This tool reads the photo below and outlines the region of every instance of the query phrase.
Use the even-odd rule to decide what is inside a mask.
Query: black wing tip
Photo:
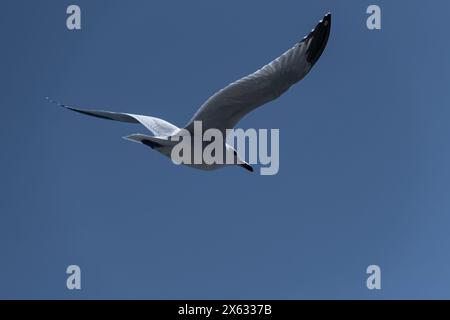
[[[329,13],[326,13],[323,19],[318,23],[323,23],[325,27],[328,27],[330,29],[331,26],[332,16],[331,12],[327,12]]]
[[[331,12],[328,12],[319,22],[316,26],[302,41],[303,42],[311,38],[311,43],[308,49],[307,54],[307,61],[313,65],[317,62],[324,50],[327,44],[331,28]]]
[[[242,167],[251,172],[254,172],[254,170],[252,166],[246,163],[242,163],[238,165],[241,167]]]
[[[47,96],[47,97],[44,98],[49,102],[54,104],[60,107],[63,107],[71,109],[70,108],[69,106],[68,108],[68,106],[61,103]]]
[[[322,24],[327,27],[329,27],[330,23],[331,23],[331,19],[332,15],[331,12],[327,12],[324,16],[319,22],[317,26],[321,25]]]
[[[93,115],[88,112],[90,111],[75,108],[61,103],[49,97],[45,97],[45,99],[49,102],[54,104],[60,107],[61,107],[77,112],[84,114],[91,115]]]

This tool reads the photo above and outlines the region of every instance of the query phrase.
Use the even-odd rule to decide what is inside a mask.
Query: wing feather
[[[162,119],[154,117],[124,113],[115,112],[99,110],[91,110],[81,109],[65,105],[50,99],[48,99],[49,101],[67,109],[83,114],[99,118],[117,121],[132,123],[141,123],[156,136],[165,137],[171,136],[180,130],[178,127]]]
[[[268,102],[274,100],[285,92],[293,85],[305,77],[321,55],[327,43],[330,31],[331,23],[331,14],[328,13],[308,35],[303,40],[274,60],[257,71],[229,85],[216,93],[207,100],[199,109],[187,125],[186,129],[193,131],[193,125],[194,121],[202,121],[202,126],[204,130],[211,128],[215,128],[225,132],[225,130],[233,128],[241,118],[256,108],[263,105]]]

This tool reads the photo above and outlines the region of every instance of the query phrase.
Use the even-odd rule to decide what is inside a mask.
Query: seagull
[[[311,32],[300,41],[280,56],[255,72],[240,79],[230,84],[213,95],[200,107],[184,128],[180,128],[162,119],[149,116],[98,110],[89,110],[77,108],[62,104],[47,97],[47,100],[60,106],[82,114],[105,119],[131,123],[140,123],[150,131],[153,135],[139,134],[133,134],[123,138],[143,144],[170,158],[175,143],[173,137],[179,136],[181,132],[187,132],[194,135],[194,122],[201,121],[204,132],[212,128],[220,130],[225,138],[227,129],[232,129],[247,114],[257,108],[277,98],[306,76],[322,54],[327,44],[331,27],[331,13],[327,13]],[[253,167],[238,156],[237,151],[225,142],[225,154],[231,153],[231,157],[235,160],[234,164],[253,172]],[[211,170],[221,168],[227,164],[195,164],[191,162],[188,166],[204,170]]]

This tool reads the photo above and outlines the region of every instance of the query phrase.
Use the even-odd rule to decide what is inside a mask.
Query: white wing
[[[180,129],[174,125],[162,119],[154,117],[124,113],[106,111],[94,110],[88,110],[71,107],[57,102],[49,99],[50,101],[68,109],[77,112],[87,115],[105,119],[131,123],[141,123],[156,136],[163,137],[167,137],[172,135],[179,131]]]
[[[224,131],[233,128],[241,118],[254,109],[264,104],[277,98],[306,75],[321,55],[327,43],[330,31],[331,23],[331,15],[329,12],[306,37],[292,48],[270,63],[257,71],[229,85],[215,94],[206,101],[195,114],[186,127],[189,131],[193,132],[193,121],[202,121],[203,130],[214,128]]]

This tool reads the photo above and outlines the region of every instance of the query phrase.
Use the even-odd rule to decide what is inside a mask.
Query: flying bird
[[[175,144],[172,138],[182,131],[194,134],[194,121],[201,121],[203,130],[214,128],[219,130],[225,135],[227,129],[231,129],[247,114],[257,108],[277,98],[306,76],[324,51],[329,37],[331,26],[331,14],[327,13],[312,31],[299,42],[280,56],[257,71],[230,84],[213,95],[199,108],[192,118],[182,130],[178,127],[164,120],[155,117],[107,111],[81,109],[62,104],[47,98],[50,101],[70,110],[94,117],[131,123],[139,123],[146,127],[153,135],[134,134],[123,138],[143,144],[169,157]],[[224,142],[225,153],[231,153],[236,165],[240,166],[252,172],[252,166],[239,157],[235,149]],[[191,162],[190,166],[200,169],[209,170],[220,168],[226,164],[195,164]]]

